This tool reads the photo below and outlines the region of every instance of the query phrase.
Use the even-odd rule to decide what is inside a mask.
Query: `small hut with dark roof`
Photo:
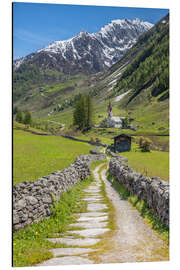
[[[131,136],[126,134],[121,134],[119,135],[114,137],[114,149],[115,153],[116,151],[120,152],[129,151],[131,150]]]

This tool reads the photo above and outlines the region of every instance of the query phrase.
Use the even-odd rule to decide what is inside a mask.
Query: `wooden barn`
[[[129,151],[131,150],[131,136],[126,134],[121,134],[119,135],[114,137],[114,149],[115,153],[116,151],[120,152]]]

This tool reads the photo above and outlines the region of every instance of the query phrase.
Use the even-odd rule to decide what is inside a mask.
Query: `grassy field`
[[[128,158],[128,162],[129,166],[139,173],[141,173],[150,177],[159,177],[163,180],[169,181],[169,153],[167,152],[154,151],[148,152],[142,152],[138,149],[137,145],[133,144],[132,149],[130,152],[124,152],[119,154],[121,155]]]
[[[26,128],[26,126],[24,124],[20,123],[14,121],[13,125],[13,129],[16,130],[20,130],[28,132],[32,133],[31,132],[43,134],[50,134],[48,135],[52,134],[48,131],[45,131],[41,129],[41,130],[36,128],[30,127]]]
[[[65,84],[61,83],[57,83],[59,84],[55,84],[52,86],[48,86],[44,87],[44,92],[47,93],[52,93],[58,91],[59,91],[68,87],[74,87],[74,84],[72,83],[65,83],[67,84],[63,83]]]
[[[25,181],[33,181],[40,177],[47,175],[54,171],[63,169],[70,165],[75,160],[77,156],[81,154],[86,154],[90,152],[88,151],[94,147],[85,143],[77,142],[73,141],[63,138],[55,136],[46,136],[34,135],[22,130],[14,130],[13,135],[13,171],[14,179],[13,177],[14,184]]]

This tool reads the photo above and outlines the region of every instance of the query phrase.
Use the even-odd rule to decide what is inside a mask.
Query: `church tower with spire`
[[[107,124],[109,128],[120,128],[120,130],[123,126],[123,122],[125,118],[126,117],[123,117],[113,116],[112,107],[111,103],[109,100],[108,111],[108,115]]]
[[[109,100],[108,111],[108,119],[112,117],[113,115],[112,110],[112,106]]]

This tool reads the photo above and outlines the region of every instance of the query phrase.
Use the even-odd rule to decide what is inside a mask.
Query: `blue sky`
[[[132,19],[139,18],[142,20],[155,23],[170,11],[167,9],[137,8],[115,7],[91,6],[68,5],[56,4],[45,4],[14,2],[13,5],[13,45],[14,59],[22,57],[46,46],[50,43],[56,40],[65,40],[78,34],[81,30],[85,30],[90,33],[97,32],[104,25],[115,19],[120,19],[125,18]]]

